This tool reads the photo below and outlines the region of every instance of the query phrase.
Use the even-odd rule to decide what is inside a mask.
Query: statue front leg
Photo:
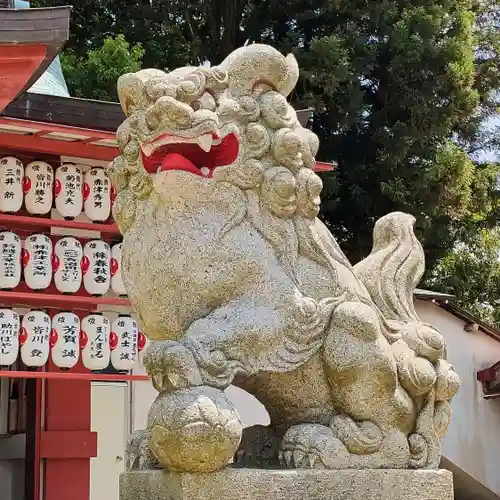
[[[223,392],[237,374],[245,376],[264,371],[284,372],[293,370],[307,361],[320,349],[334,304],[332,300],[320,302],[294,294],[285,298],[280,304],[273,304],[262,293],[257,299],[243,297],[193,323],[179,342],[161,341],[153,343],[145,357],[145,363],[156,387],[161,392],[150,410],[148,425],[150,449],[160,464],[170,470],[196,472],[205,472],[219,469],[225,466],[237,451],[241,437],[242,427],[236,411]]]
[[[318,301],[303,296],[297,291],[292,291],[288,294],[281,296],[271,296],[257,292],[251,297],[241,297],[192,324],[179,343],[192,353],[199,371],[202,383],[224,389],[232,383],[236,374],[244,377],[263,372],[283,373],[292,371],[302,366],[320,351],[332,312],[343,298]]]
[[[221,389],[204,384],[201,370],[192,351],[181,342],[169,341],[153,341],[145,356],[144,362],[153,384],[159,393],[149,411],[147,429],[143,432],[147,440],[145,450],[143,445],[142,455],[153,457],[158,466],[172,471],[187,472],[208,472],[220,469],[230,462],[239,446],[243,429],[238,415],[234,407]]]
[[[141,454],[152,456],[161,468],[181,472],[208,472],[220,469],[230,462],[239,446],[243,429],[237,412],[221,388],[213,387],[205,383],[202,372],[192,351],[181,342],[169,341],[153,341],[145,356],[144,363],[155,387],[159,392],[149,411],[146,433],[147,439],[147,450]]]

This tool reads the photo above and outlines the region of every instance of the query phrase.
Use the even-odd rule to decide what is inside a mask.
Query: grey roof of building
[[[436,292],[420,289],[415,289],[414,294],[415,299],[430,301],[467,324],[476,324],[478,329],[495,340],[500,341],[500,329],[487,323],[480,318],[467,311],[455,303],[455,296],[453,295]]]
[[[115,132],[124,120],[125,116],[119,103],[50,95],[42,95],[30,92],[26,92],[12,103],[0,114],[12,118],[23,119],[42,122],[48,122],[82,128]],[[304,127],[312,116],[312,109],[297,110],[298,119]]]

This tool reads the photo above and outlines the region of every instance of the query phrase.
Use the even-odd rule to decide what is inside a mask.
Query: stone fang
[[[212,139],[211,135],[207,134],[206,134],[199,137],[198,136],[197,142],[200,147],[203,151],[208,152],[211,150],[212,144]]]

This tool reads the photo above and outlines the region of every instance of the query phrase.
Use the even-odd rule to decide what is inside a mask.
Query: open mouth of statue
[[[236,135],[231,133],[222,138],[214,133],[207,133],[194,138],[184,138],[166,134],[143,146],[142,150],[143,164],[148,173],[155,173],[172,170],[184,171],[204,177],[211,178],[216,168],[234,163],[238,156],[239,146]]]

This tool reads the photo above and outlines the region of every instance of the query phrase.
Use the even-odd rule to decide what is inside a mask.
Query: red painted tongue
[[[160,171],[169,170],[181,170],[190,172],[195,174],[200,175],[200,170],[188,159],[180,154],[176,153],[170,153],[165,156],[161,162]]]

